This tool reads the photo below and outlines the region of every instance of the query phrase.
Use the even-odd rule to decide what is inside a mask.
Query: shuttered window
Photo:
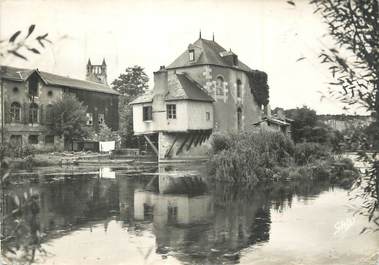
[[[32,103],[30,104],[29,113],[29,123],[38,123],[38,105],[36,103]]]

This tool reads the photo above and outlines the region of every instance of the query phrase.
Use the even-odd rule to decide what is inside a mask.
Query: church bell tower
[[[87,70],[86,79],[89,81],[91,81],[104,84],[107,85],[107,66],[104,58],[101,65],[93,65],[89,58],[87,65]]]

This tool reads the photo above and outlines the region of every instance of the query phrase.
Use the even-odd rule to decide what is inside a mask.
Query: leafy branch
[[[0,59],[1,57],[5,58],[8,55],[12,55],[24,60],[28,60],[26,55],[24,49],[29,52],[35,54],[40,54],[40,49],[46,48],[46,43],[53,43],[47,38],[49,33],[47,33],[31,38],[36,26],[33,23],[28,29],[25,36],[22,39],[22,31],[20,30],[11,35],[11,37],[7,40],[0,40]],[[38,44],[40,47],[37,48]]]

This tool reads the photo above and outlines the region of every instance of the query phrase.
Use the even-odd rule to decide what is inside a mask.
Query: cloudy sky
[[[284,0],[127,0],[120,1],[113,0],[0,0],[0,38],[5,39],[18,29],[27,29],[30,24],[36,24],[36,33],[49,33],[49,37],[54,43],[43,51],[42,56],[32,56],[27,63],[19,59],[10,58],[0,63],[22,67],[30,67],[67,76],[84,79],[88,57],[94,63],[100,63],[104,57],[108,65],[108,81],[113,81],[127,66],[142,65],[152,80],[153,71],[157,71],[160,65],[168,65],[187,48],[188,44],[195,42],[201,29],[203,38],[211,39],[214,32],[216,42],[227,49],[231,48],[238,55],[239,59],[254,69],[264,70],[268,73],[270,89],[270,100],[272,108],[277,107],[291,108],[307,105],[321,113],[343,113],[342,107],[337,101],[327,97],[322,99],[322,93],[327,93],[327,84],[330,80],[330,75],[325,65],[321,65],[318,56],[321,50],[331,44],[325,38],[326,28],[318,15],[313,14],[314,7],[305,0],[295,0],[296,6],[292,6]],[[296,61],[304,56],[305,60]]]

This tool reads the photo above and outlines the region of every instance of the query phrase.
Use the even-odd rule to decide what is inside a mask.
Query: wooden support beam
[[[189,143],[189,145],[188,145],[186,150],[188,151],[191,147],[194,140],[196,136],[196,134],[192,134],[192,132],[190,135],[191,139]]]
[[[187,141],[188,141],[189,138],[188,134],[185,139],[181,145],[180,146],[176,153],[177,156],[182,150]]]
[[[147,135],[143,135],[145,139],[149,144],[154,151],[159,158],[159,153],[158,149],[150,139]]]
[[[208,140],[209,139],[211,135],[211,131],[208,131],[207,134],[207,136],[206,140]]]
[[[208,137],[207,136],[204,132],[201,132],[201,137],[200,144],[201,146],[204,142],[206,140],[204,139]]]
[[[201,140],[201,133],[197,132],[196,133],[196,139],[194,144],[195,148],[199,143],[200,138]]]
[[[175,138],[169,149],[167,150],[165,156],[164,155],[165,158],[169,157],[170,153],[172,150],[172,149],[176,142],[178,138],[178,136],[175,136]]]

